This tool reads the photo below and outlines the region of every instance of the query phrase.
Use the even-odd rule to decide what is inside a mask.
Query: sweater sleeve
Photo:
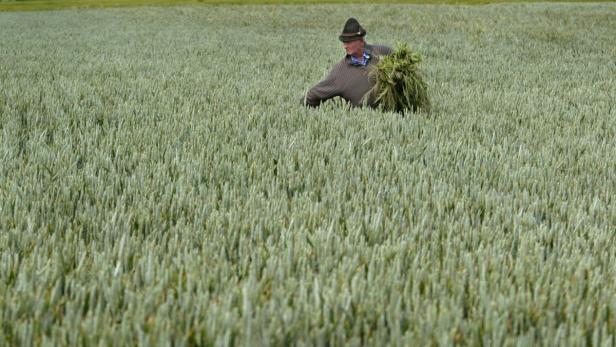
[[[311,88],[302,100],[302,104],[313,107],[319,106],[323,102],[329,99],[340,95],[340,89],[337,83],[337,78],[336,68],[334,68],[328,75],[327,77]]]
[[[389,55],[393,53],[393,49],[391,47],[383,45],[372,45],[372,51],[378,55],[385,56],[385,55]]]

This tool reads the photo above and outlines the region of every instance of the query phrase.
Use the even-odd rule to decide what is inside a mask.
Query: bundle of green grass
[[[377,81],[371,92],[375,97],[375,103],[385,111],[392,111],[402,113],[409,111],[416,112],[427,112],[430,108],[430,104],[427,93],[427,86],[422,73],[418,66],[421,61],[421,57],[417,52],[413,52],[407,44],[397,44],[392,54],[382,57],[378,64],[374,65],[369,75]]]

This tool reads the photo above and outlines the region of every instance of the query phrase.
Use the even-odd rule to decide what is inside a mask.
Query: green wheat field
[[[346,4],[179,6],[15,12],[0,13],[0,346],[615,346],[616,331],[616,3],[535,3],[478,5]],[[432,110],[428,113],[402,115],[369,109],[352,109],[338,99],[312,110],[301,106],[298,100],[345,54],[337,37],[349,16],[357,17],[368,32],[368,43],[392,45],[402,41],[421,54]]]

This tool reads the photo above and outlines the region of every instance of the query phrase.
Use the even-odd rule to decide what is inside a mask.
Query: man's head
[[[343,46],[345,50],[347,55],[351,55],[360,58],[363,54],[364,49],[365,45],[365,42],[363,38],[360,39],[351,41],[343,42]]]
[[[339,37],[339,40],[343,42],[346,53],[350,55],[361,56],[363,53],[365,42],[364,38],[367,33],[355,18],[349,18],[346,22],[343,29],[342,33]]]

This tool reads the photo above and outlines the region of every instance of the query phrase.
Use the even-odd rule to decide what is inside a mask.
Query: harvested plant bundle
[[[418,53],[411,51],[410,47],[406,44],[397,44],[395,50],[391,55],[385,56],[374,66],[370,72],[370,76],[376,79],[376,83],[371,92],[375,97],[375,103],[380,106],[385,110],[390,111],[403,112],[408,109],[416,112],[420,110],[425,111],[429,111],[430,105],[427,93],[427,85],[424,80],[423,75],[418,67],[421,57]]]

